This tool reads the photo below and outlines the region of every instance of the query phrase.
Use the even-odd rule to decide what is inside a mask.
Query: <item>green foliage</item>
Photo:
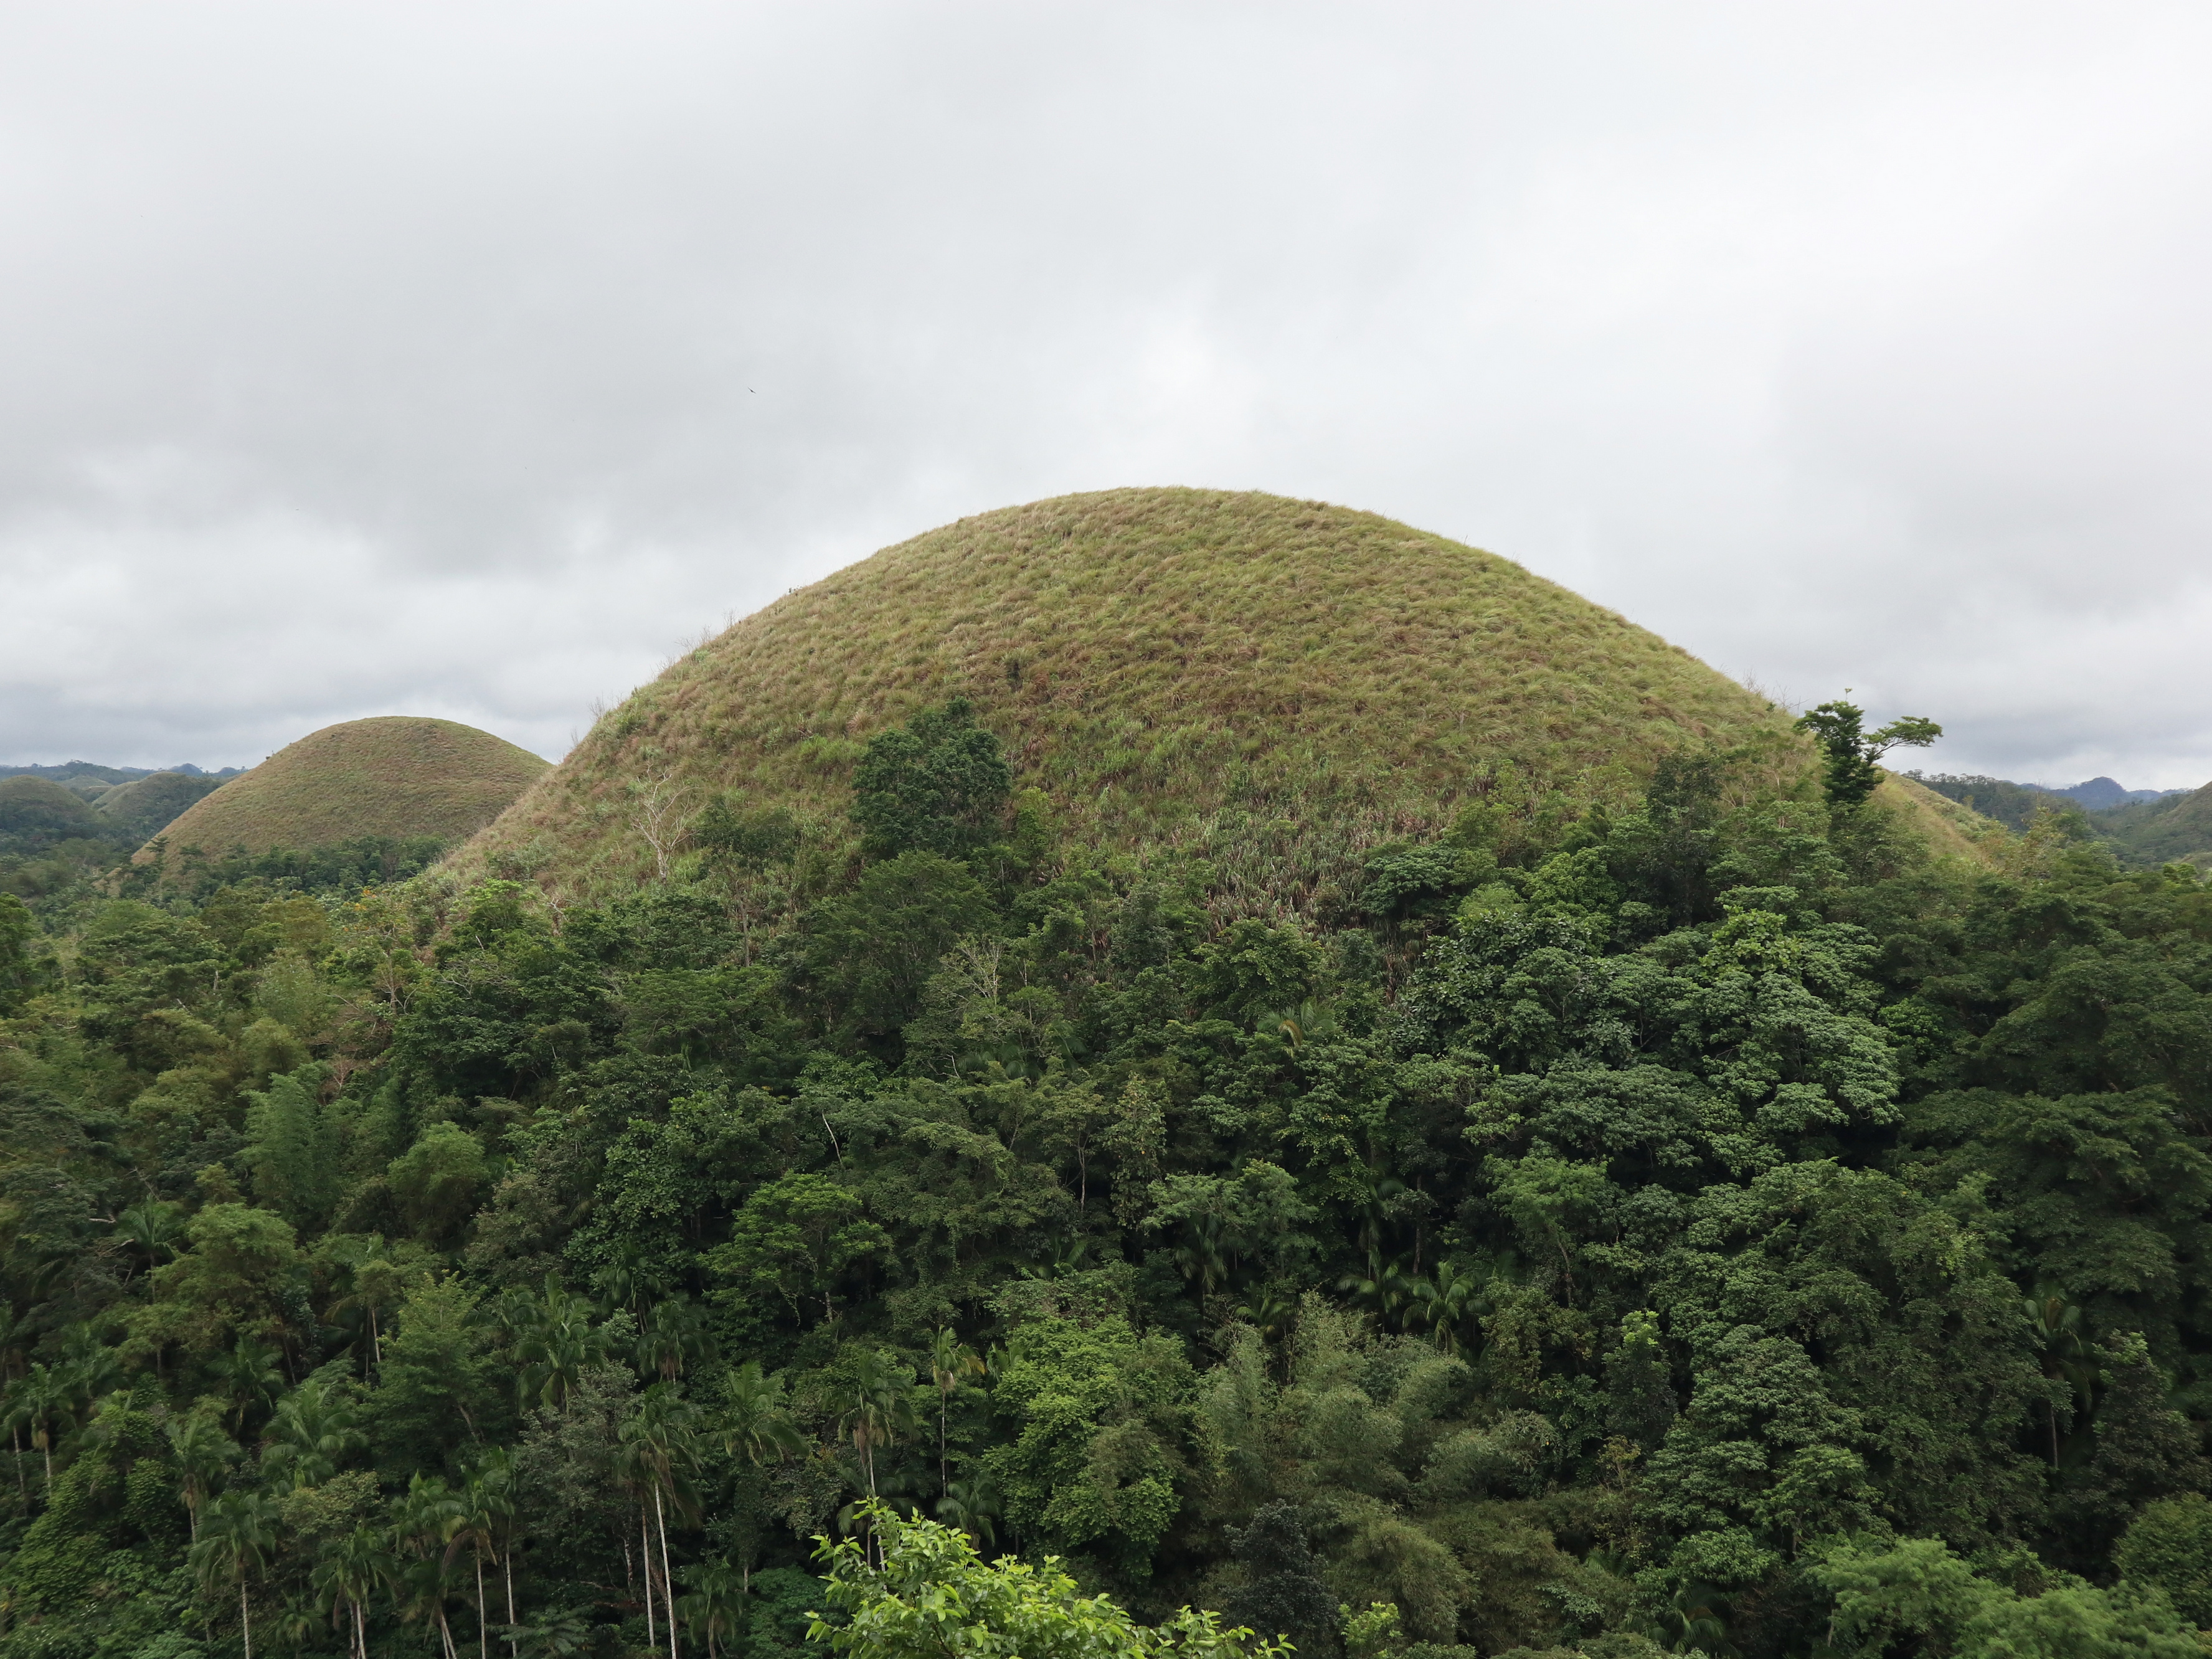
[[[1844,1540],[1820,1552],[1809,1565],[1808,1576],[1835,1600],[1830,1638],[1839,1654],[1871,1656],[1899,1651],[1953,1655],[1966,1659],[2188,1659],[2203,1652],[2195,1635],[2185,1630],[2162,1596],[2143,1596],[2124,1585],[2108,1591],[2076,1581],[2057,1583],[2030,1595],[1981,1577],[1937,1540],[1915,1539],[1885,1547]]]
[[[441,1121],[427,1126],[407,1152],[392,1161],[386,1170],[387,1186],[403,1221],[416,1236],[434,1242],[449,1239],[472,1212],[488,1172],[483,1146],[476,1137],[457,1124]]]
[[[1923,716],[1905,716],[1869,733],[1863,730],[1863,710],[1839,699],[1817,706],[1799,718],[1796,727],[1812,736],[1824,754],[1826,796],[1832,805],[1848,809],[1864,804],[1881,781],[1877,762],[1888,751],[1899,746],[1927,747],[1942,736],[1942,726]]]
[[[817,1619],[809,1637],[853,1659],[940,1659],[946,1655],[1020,1654],[1033,1659],[1148,1659],[1148,1656],[1190,1655],[1194,1659],[1228,1659],[1248,1653],[1271,1659],[1285,1650],[1272,1641],[1245,1646],[1250,1631],[1223,1629],[1215,1615],[1184,1608],[1161,1626],[1144,1627],[1104,1595],[1082,1596],[1075,1580],[1048,1557],[1042,1569],[1011,1558],[987,1565],[960,1532],[921,1519],[902,1520],[884,1504],[870,1504],[862,1511],[871,1528],[871,1548],[854,1540],[823,1541],[817,1557],[827,1566],[823,1599],[842,1620]]]
[[[258,1200],[300,1226],[316,1224],[326,1217],[337,1193],[340,1175],[338,1136],[317,1095],[322,1079],[318,1070],[271,1077],[265,1092],[249,1094],[246,1124],[248,1143],[245,1154]]]
[[[1881,795],[1838,811],[1761,757],[1692,749],[1605,814],[1454,805],[1447,838],[1374,840],[1305,908],[1253,903],[1303,853],[1263,824],[1221,860],[1198,841],[1137,858],[1068,836],[1069,803],[1033,785],[959,856],[918,847],[881,859],[751,796],[678,838],[666,881],[592,905],[520,876],[320,896],[264,878],[6,909],[25,978],[0,1028],[0,1591],[63,1649],[134,1652],[176,1631],[276,1651],[644,1649],[795,1656],[823,1599],[807,1540],[833,1538],[884,1642],[922,1638],[890,1565],[1048,1626],[1081,1601],[1085,1643],[1218,1645],[1174,1609],[1208,1607],[1327,1659],[1735,1654],[2164,1651],[2203,1599],[2198,1542],[2212,1409],[2212,892],[2190,871],[2127,873],[2094,842],[2042,841],[2003,875],[1923,856]]]
[[[2162,1591],[2184,1619],[2198,1627],[2212,1627],[2212,1500],[2197,1492],[2146,1504],[2113,1550],[2113,1564],[2124,1581],[2144,1589]]]
[[[921,710],[906,725],[872,738],[854,772],[852,819],[861,832],[864,852],[881,859],[919,850],[957,859],[972,854],[996,838],[1012,777],[995,736],[975,724],[973,704],[957,697],[941,707]]]

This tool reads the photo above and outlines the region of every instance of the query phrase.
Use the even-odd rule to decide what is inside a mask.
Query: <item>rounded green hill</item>
[[[32,775],[15,775],[0,778],[0,851],[37,853],[69,841],[96,841],[107,833],[109,825],[80,794],[53,781]]]
[[[94,799],[94,810],[109,824],[112,834],[136,844],[158,833],[192,805],[218,788],[224,780],[171,772],[160,772],[108,787]]]
[[[1005,742],[1021,787],[1041,787],[1067,830],[1114,846],[1180,845],[1213,857],[1227,876],[1256,834],[1315,881],[1365,847],[1435,830],[1477,795],[1516,805],[1628,799],[1668,750],[1765,739],[1793,771],[1805,757],[1784,711],[1653,635],[1506,560],[1367,513],[1260,494],[1150,488],[1063,497],[966,519],[887,550],[769,605],[684,658],[598,722],[579,748],[457,856],[460,872],[525,867],[572,891],[629,884],[654,867],[650,840],[720,791],[737,791],[746,807],[784,807],[826,825],[840,822],[861,740],[933,703],[963,695]]]
[[[198,801],[166,827],[162,838],[171,854],[198,848],[209,855],[328,846],[364,836],[463,838],[483,828],[548,769],[548,763],[491,734],[457,722],[419,717],[376,717],[329,726],[301,739]],[[137,855],[143,861],[153,856],[150,845]]]

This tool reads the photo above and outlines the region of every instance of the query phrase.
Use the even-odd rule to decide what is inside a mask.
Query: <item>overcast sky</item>
[[[249,763],[322,724],[376,713],[434,714],[478,724],[550,757],[688,641],[879,546],[971,512],[1073,490],[1156,483],[1263,489],[1369,508],[1516,558],[1797,704],[1854,689],[1875,714],[1928,714],[1951,733],[1922,765],[2063,783],[2106,772],[2136,787],[2212,779],[2212,8],[1865,3],[1017,6],[12,3],[0,9],[0,761]]]

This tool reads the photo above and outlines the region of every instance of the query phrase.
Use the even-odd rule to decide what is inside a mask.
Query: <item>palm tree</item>
[[[798,1453],[805,1444],[805,1437],[784,1411],[781,1381],[763,1374],[758,1360],[749,1360],[726,1375],[724,1386],[726,1405],[720,1419],[726,1450],[757,1466],[773,1456],[779,1461]]]
[[[2081,1331],[2081,1310],[2057,1294],[2047,1292],[2024,1299],[2023,1309],[2044,1356],[2043,1370],[2047,1377],[2067,1383],[2075,1394],[2078,1415],[2086,1418],[2093,1403],[2094,1389],[2102,1374],[2091,1359],[2089,1347]],[[2051,1464],[2057,1468],[2060,1455],[2055,1401],[2049,1401],[2047,1406]]]
[[[269,1445],[263,1462],[289,1490],[320,1485],[336,1473],[340,1459],[365,1443],[365,1437],[356,1427],[356,1418],[342,1392],[313,1376],[280,1401],[264,1436]]]
[[[961,1480],[951,1482],[935,1507],[938,1519],[966,1533],[980,1547],[988,1547],[995,1542],[995,1520],[1000,1512],[997,1491],[986,1472],[980,1470]]]
[[[367,1659],[365,1606],[379,1583],[390,1580],[394,1565],[382,1533],[362,1525],[351,1533],[325,1543],[312,1577],[314,1592],[336,1620],[342,1607],[347,1614],[349,1652],[357,1659]]]
[[[116,1351],[106,1344],[90,1323],[80,1322],[63,1328],[57,1346],[57,1369],[64,1369],[74,1378],[81,1399],[88,1401],[112,1389],[121,1379],[123,1369]]]
[[[656,1382],[646,1390],[619,1431],[626,1470],[641,1495],[642,1521],[644,1503],[649,1501],[659,1547],[663,1607],[668,1610],[670,1659],[677,1659],[678,1649],[665,1522],[669,1507],[688,1508],[687,1476],[697,1463],[699,1411],[665,1382]],[[649,1631],[652,1619],[652,1552],[647,1544],[646,1582]]]
[[[1449,1261],[1437,1265],[1434,1279],[1415,1278],[1410,1284],[1411,1310],[1407,1322],[1425,1326],[1437,1346],[1446,1354],[1458,1355],[1461,1346],[1460,1328],[1466,1319],[1481,1305],[1484,1284]]]
[[[511,1451],[500,1446],[487,1449],[480,1456],[468,1480],[466,1503],[475,1515],[483,1516],[484,1544],[502,1568],[507,1626],[519,1626],[514,1589],[514,1526],[517,1514],[517,1476]],[[483,1613],[481,1586],[478,1594],[480,1620]]]
[[[720,1649],[732,1639],[743,1623],[743,1602],[746,1591],[742,1576],[723,1561],[705,1561],[689,1566],[681,1578],[691,1591],[677,1601],[677,1611],[696,1638],[704,1639],[708,1659],[716,1659]]]
[[[1395,1320],[1414,1296],[1416,1282],[1398,1261],[1381,1262],[1370,1255],[1368,1273],[1346,1275],[1340,1282],[1340,1289],[1371,1306],[1386,1324]]]
[[[1206,1210],[1187,1217],[1182,1237],[1173,1248],[1173,1256],[1184,1278],[1198,1279],[1202,1296],[1209,1297],[1228,1279],[1244,1241],[1227,1220],[1218,1212]]]
[[[878,1352],[862,1354],[844,1396],[848,1403],[839,1422],[839,1431],[850,1437],[862,1462],[872,1501],[878,1496],[874,1450],[913,1433],[919,1425],[912,1398],[912,1376],[903,1366],[890,1363]]]
[[[416,1473],[397,1509],[394,1530],[398,1540],[413,1557],[395,1577],[395,1585],[402,1590],[402,1615],[410,1621],[426,1618],[437,1629],[447,1659],[458,1659],[445,1606],[450,1596],[453,1552],[447,1548],[461,1528],[462,1507],[443,1478]]]
[[[46,1488],[50,1494],[52,1482],[52,1449],[57,1431],[74,1426],[79,1396],[75,1379],[64,1369],[34,1362],[9,1392],[8,1419],[11,1426],[27,1430],[32,1443],[44,1459]]]
[[[10,1390],[27,1357],[23,1349],[21,1322],[10,1303],[0,1299],[0,1390]],[[27,1496],[21,1461],[22,1448],[22,1425],[10,1416],[10,1434],[21,1492]]]
[[[541,1297],[521,1294],[512,1300],[505,1316],[516,1330],[515,1357],[523,1363],[518,1381],[526,1398],[533,1392],[549,1409],[560,1410],[585,1368],[605,1358],[607,1346],[604,1334],[592,1325],[593,1307],[586,1299],[566,1291],[554,1276],[547,1276]]]
[[[930,1360],[931,1379],[939,1392],[940,1498],[950,1491],[948,1437],[950,1401],[966,1378],[986,1376],[988,1368],[982,1358],[957,1340],[956,1334],[940,1326],[933,1335]]]
[[[512,1463],[504,1448],[489,1450],[454,1497],[453,1526],[445,1549],[449,1562],[465,1547],[471,1553],[474,1563],[480,1659],[488,1655],[488,1616],[483,1583],[485,1561],[504,1564],[504,1531],[514,1514]],[[515,1621],[511,1566],[507,1573],[507,1626],[514,1626]]]
[[[688,1363],[706,1357],[711,1342],[711,1328],[704,1310],[688,1297],[675,1296],[656,1303],[644,1320],[636,1346],[640,1370],[658,1370],[665,1380],[672,1382],[682,1376]]]
[[[1655,1633],[1672,1651],[1703,1653],[1711,1659],[1736,1659],[1738,1651],[1729,1640],[1727,1621],[1732,1609],[1727,1599],[1709,1587],[1690,1583],[1680,1589],[1660,1608]]]
[[[593,1275],[591,1287],[598,1294],[601,1308],[608,1312],[626,1308],[642,1328],[647,1325],[653,1304],[672,1287],[667,1271],[650,1261],[635,1244],[620,1247],[613,1261]]]
[[[212,1366],[235,1405],[233,1423],[234,1431],[242,1430],[247,1413],[257,1405],[265,1409],[274,1401],[284,1383],[278,1351],[248,1336],[240,1335],[231,1352]]]
[[[247,1585],[253,1574],[265,1571],[276,1540],[276,1506],[271,1499],[253,1492],[227,1492],[212,1504],[188,1555],[188,1563],[204,1589],[211,1592],[219,1583],[234,1582],[238,1594],[246,1659],[252,1659],[252,1640]]]
[[[182,1497],[187,1509],[191,1540],[197,1543],[200,1516],[225,1468],[240,1455],[240,1449],[213,1419],[197,1412],[190,1415],[172,1417],[162,1425],[182,1481]]]
[[[182,1212],[179,1206],[159,1200],[127,1207],[116,1218],[112,1237],[148,1271],[179,1253],[184,1232]],[[126,1273],[125,1282],[129,1283],[130,1273]]]
[[[405,1295],[407,1273],[380,1235],[373,1235],[352,1249],[349,1258],[339,1256],[350,1268],[350,1287],[347,1294],[333,1301],[328,1311],[331,1316],[360,1314],[369,1340],[371,1366],[381,1370],[380,1319],[398,1306]]]

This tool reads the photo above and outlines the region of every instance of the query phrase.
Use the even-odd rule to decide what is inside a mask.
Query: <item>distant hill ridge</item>
[[[221,780],[241,775],[246,769],[234,766],[210,771],[189,762],[162,768],[140,768],[107,765],[79,760],[57,764],[0,764],[0,776],[33,776],[64,783],[86,780],[119,785],[165,773]]]
[[[2074,810],[2083,830],[2108,843],[2123,863],[2136,867],[2153,867],[2179,860],[2212,870],[2212,785],[2196,790],[2128,790],[2111,778],[2100,776],[2064,789],[1977,775],[1905,774],[1928,789],[2018,830],[2027,829],[2039,811]]]
[[[2109,776],[2100,776],[2063,788],[2031,783],[2022,787],[2074,799],[2089,810],[2100,810],[2122,805],[2152,800],[2189,793],[2185,790],[2127,789]]]

